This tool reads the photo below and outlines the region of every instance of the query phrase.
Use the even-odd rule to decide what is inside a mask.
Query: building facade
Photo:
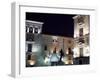
[[[62,65],[73,64],[73,53],[72,51],[74,47],[74,39],[70,37],[55,36],[53,35],[41,34],[43,23],[41,22],[26,20],[26,50],[25,48],[26,52],[26,67],[41,66],[50,66],[52,65],[52,61],[51,58],[54,59],[56,58],[52,57],[52,54],[54,54],[54,51],[58,57],[57,65]]]
[[[78,15],[73,17],[74,21],[74,49],[73,50],[74,52],[75,64],[89,64],[89,57],[90,53],[89,48],[89,38],[90,30],[90,26],[89,21],[90,23],[89,19],[90,20],[88,15]]]
[[[43,45],[44,43],[44,48],[46,56],[47,55],[52,54],[55,49],[56,49],[56,54],[58,54],[60,58],[59,59],[60,62],[59,65],[62,64],[66,65],[67,64],[73,64],[73,52],[72,51],[74,47],[74,39],[70,37],[57,36],[49,35],[45,35],[43,34],[42,36],[44,40],[42,41],[44,41]]]
[[[89,64],[90,60],[89,62],[90,55],[89,46],[90,48],[89,43],[89,37],[90,31],[89,16],[87,15],[78,15],[73,17],[74,23],[74,32],[73,37],[69,37],[53,35],[42,34],[42,32],[43,22],[34,21],[26,20],[26,50],[25,48],[26,52],[26,67],[43,66],[48,66],[61,65],[82,64]]]
[[[43,61],[41,60],[43,60],[39,55],[41,54],[42,50],[42,45],[41,40],[42,42],[41,38],[41,34],[42,28],[43,23],[42,22],[34,21],[26,20],[26,47],[25,45],[26,49],[25,47],[26,55],[26,67],[32,67],[38,65],[40,63],[41,65]]]

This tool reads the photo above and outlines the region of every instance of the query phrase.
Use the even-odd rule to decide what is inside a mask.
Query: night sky
[[[59,14],[55,14],[47,13],[31,13],[27,12],[26,15],[26,20],[30,20],[43,22],[44,24],[43,23],[42,34],[56,35],[59,36],[73,37],[74,31],[74,25],[72,17],[76,15]]]

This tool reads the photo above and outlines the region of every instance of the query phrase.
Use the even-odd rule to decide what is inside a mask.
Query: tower
[[[41,38],[40,40],[41,36],[42,27],[43,23],[41,22],[34,21],[28,20],[26,20],[26,47],[25,52],[26,50],[26,67],[31,67],[37,64],[38,61],[36,57],[38,57],[40,54],[41,51],[42,53],[41,48]]]
[[[89,62],[89,53],[90,55],[89,50],[89,40],[90,28],[89,19],[89,15],[78,15],[73,17],[74,21],[74,42],[75,40],[74,45],[74,50],[73,48],[74,54],[74,58],[78,59],[76,61],[76,63],[83,64],[88,64]]]

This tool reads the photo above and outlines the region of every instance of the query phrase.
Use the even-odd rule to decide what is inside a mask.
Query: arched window
[[[38,31],[38,27],[37,29],[36,27],[34,33],[36,33],[37,35]]]
[[[29,29],[29,33],[33,33],[33,27],[30,27]]]

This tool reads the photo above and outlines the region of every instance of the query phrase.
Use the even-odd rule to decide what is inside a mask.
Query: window
[[[72,41],[70,40],[68,40],[68,42],[70,45]]]
[[[28,44],[28,52],[32,52],[32,44]]]
[[[84,43],[84,38],[81,38],[80,36],[79,41],[80,44]]]
[[[89,45],[89,35],[88,37],[87,35],[86,40],[87,45]]]
[[[29,29],[29,33],[33,33],[33,27],[30,27]]]
[[[31,54],[29,54],[27,59],[30,60],[31,60]]]
[[[79,31],[79,36],[83,36],[83,28],[80,28]]]
[[[44,49],[45,50],[47,50],[47,46],[45,44]]]
[[[83,32],[83,28],[80,28],[79,31],[79,37],[80,35],[79,39],[79,43],[84,43]]]
[[[80,57],[84,56],[83,55],[83,48],[80,48]]]
[[[81,25],[84,23],[84,16],[80,16],[78,19],[78,24]]]
[[[34,41],[34,34],[30,33],[26,33],[26,41]]]
[[[35,33],[38,33],[38,28],[35,28]]]

